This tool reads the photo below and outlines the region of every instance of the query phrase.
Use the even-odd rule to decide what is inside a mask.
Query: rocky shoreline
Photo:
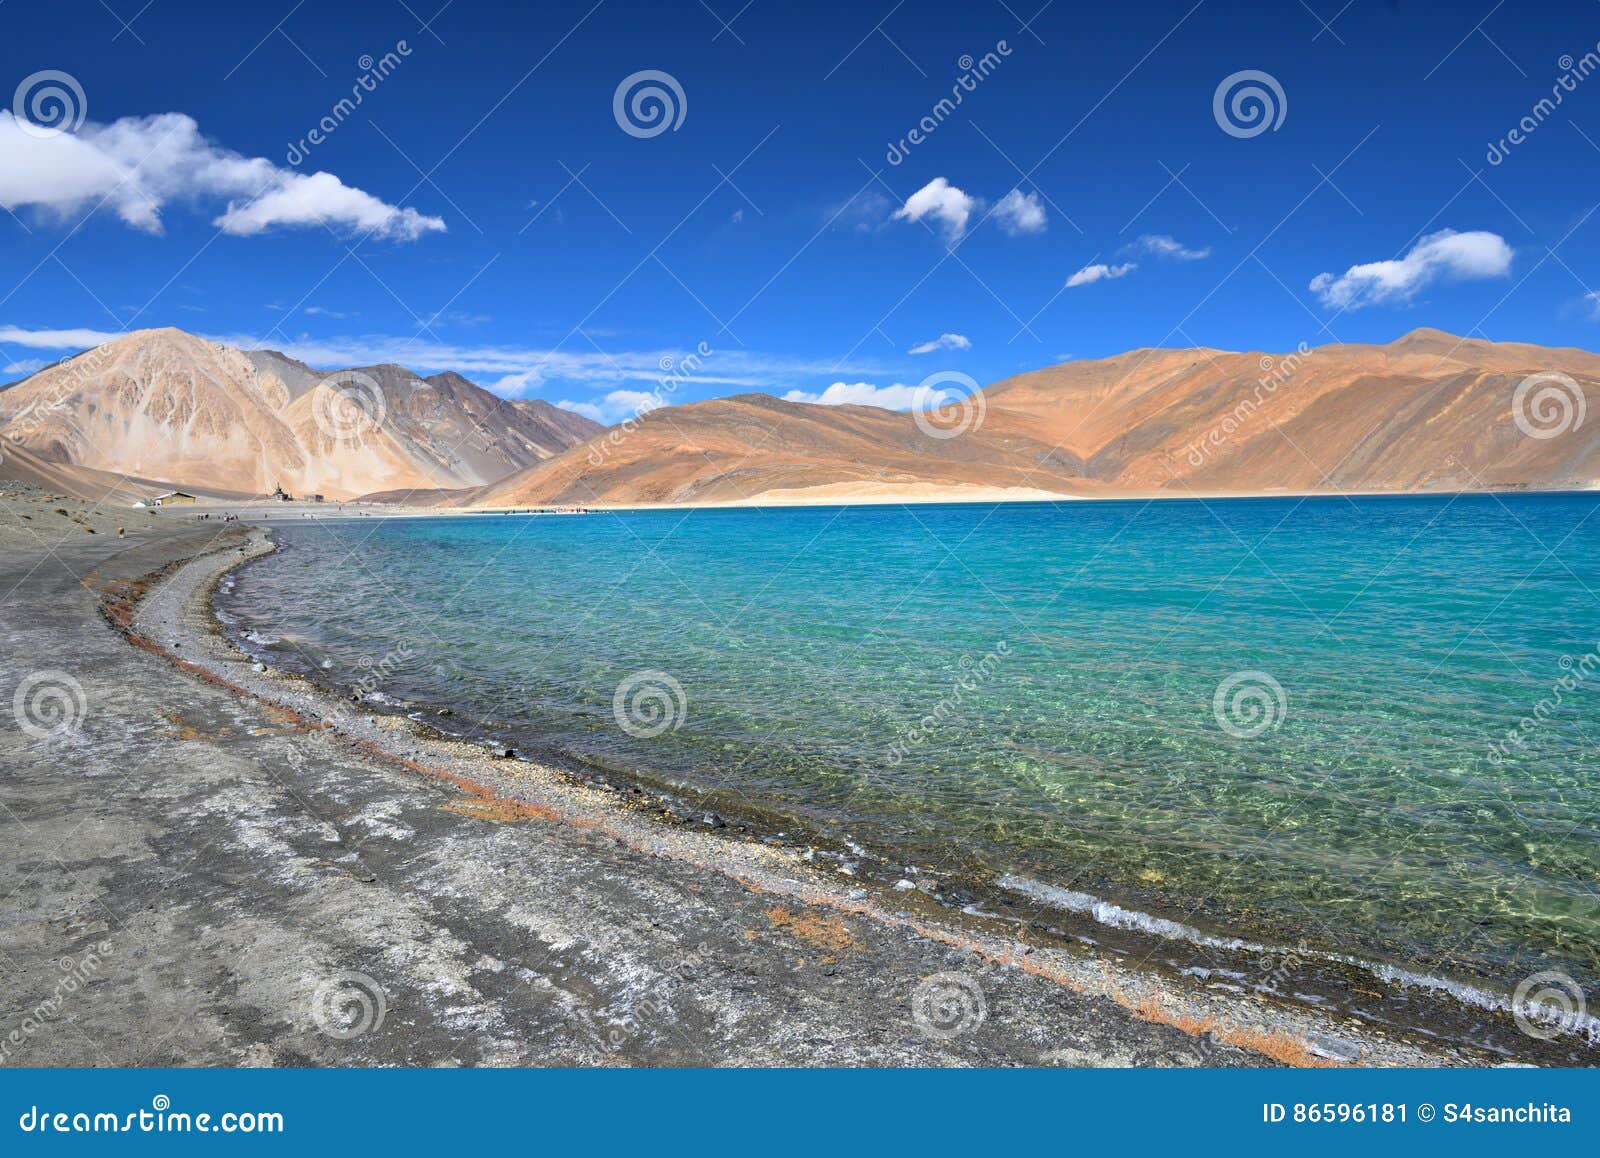
[[[67,1013],[78,1033],[40,1031],[25,1040],[33,1064],[488,1064],[1035,1065],[1486,1064],[1498,1059],[1413,1042],[1254,997],[1180,984],[986,920],[964,920],[918,893],[847,882],[787,850],[706,825],[666,825],[622,789],[580,782],[562,770],[500,756],[401,716],[369,713],[241,653],[218,631],[210,595],[230,569],[272,548],[263,531],[234,526],[222,533],[162,527],[111,558],[79,559],[6,560],[0,580],[14,585],[4,673],[12,683],[45,658],[82,684],[88,709],[76,730],[42,739],[5,732],[0,750],[22,770],[0,836],[19,838],[19,862],[0,881],[14,907],[0,950],[23,966],[4,982],[7,1009],[33,1009],[59,961],[103,940],[117,950]],[[61,829],[57,855],[27,833]],[[104,621],[140,645],[129,649]],[[34,622],[49,604],[49,630]]]

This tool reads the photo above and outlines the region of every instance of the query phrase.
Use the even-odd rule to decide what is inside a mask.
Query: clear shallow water
[[[348,684],[386,665],[383,694],[457,707],[461,720],[615,768],[638,768],[749,800],[939,875],[1028,881],[1096,896],[1207,931],[1312,946],[1509,992],[1528,973],[1561,968],[1591,990],[1600,966],[1600,564],[1600,495],[1562,495],[696,511],[287,525],[273,531],[286,550],[244,571],[219,605],[272,643],[276,658]],[[669,674],[684,693],[677,727],[643,737],[620,728],[613,704],[618,683],[641,670]],[[1215,709],[1217,687],[1242,672],[1243,700]],[[673,691],[633,702],[677,711]],[[1505,735],[1546,704],[1516,744]]]

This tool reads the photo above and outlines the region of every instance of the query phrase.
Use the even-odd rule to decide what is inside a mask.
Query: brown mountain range
[[[732,501],[867,496],[925,498],[1039,491],[1068,495],[1214,494],[1589,488],[1600,485],[1600,420],[1582,420],[1591,405],[1600,405],[1600,356],[1584,351],[1462,339],[1434,330],[1417,330],[1388,345],[1331,345],[1280,355],[1199,349],[1143,349],[1101,360],[1071,362],[993,383],[951,423],[970,429],[956,437],[937,437],[911,415],[862,406],[820,407],[752,394],[662,409],[486,487],[441,501],[484,508],[559,503]]]
[[[279,487],[345,499],[378,490],[468,488],[484,484],[559,453],[602,429],[597,423],[542,402],[510,403],[451,372],[424,379],[399,366],[382,365],[328,374],[271,351],[240,351],[171,328],[135,332],[42,370],[0,391],[0,434],[44,463],[156,480],[202,491],[261,495]]]
[[[28,470],[72,467],[92,489],[100,472],[165,480],[210,492],[261,493],[273,487],[454,507],[825,500],[1591,488],[1600,485],[1600,417],[1587,422],[1589,403],[1600,404],[1600,356],[1585,351],[1463,339],[1419,329],[1388,345],[1329,345],[1283,355],[1146,348],[1103,360],[1077,361],[1008,378],[951,408],[958,434],[925,417],[862,406],[817,406],[752,394],[664,408],[610,429],[540,401],[507,402],[449,372],[424,379],[393,365],[332,376],[342,393],[329,406],[325,375],[270,351],[241,352],[173,330],[139,332],[46,369],[0,393],[0,434],[29,451]]]

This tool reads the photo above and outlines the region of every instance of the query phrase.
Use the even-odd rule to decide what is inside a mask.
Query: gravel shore
[[[626,793],[451,739],[405,717],[367,714],[296,677],[256,666],[217,632],[209,595],[228,569],[272,548],[263,530],[156,517],[118,537],[86,534],[0,553],[0,692],[57,688],[67,722],[31,706],[0,734],[0,842],[15,852],[0,865],[0,1061],[43,1065],[654,1065],[1038,1065],[1483,1064],[1486,1060],[1319,1019],[1314,1013],[1161,978],[944,910],[918,895],[864,887],[808,864],[799,853],[703,826],[665,824]]]

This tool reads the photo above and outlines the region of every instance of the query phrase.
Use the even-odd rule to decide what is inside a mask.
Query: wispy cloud
[[[971,348],[971,342],[969,338],[958,333],[943,333],[936,339],[920,343],[910,348],[907,352],[912,355],[922,355],[941,350],[966,350]]]
[[[1085,265],[1070,276],[1065,283],[1066,287],[1073,288],[1101,281],[1121,278],[1137,269],[1137,264],[1132,262],[1115,265],[1100,263]]]
[[[645,350],[574,351],[506,345],[467,345],[383,335],[316,338],[225,333],[200,335],[212,341],[243,349],[269,348],[323,370],[393,363],[424,373],[452,370],[468,375],[502,396],[519,397],[556,385],[622,389],[629,383],[657,384],[669,372],[662,367],[680,365],[692,351],[667,347]],[[827,360],[814,361],[744,350],[718,350],[703,359],[692,380],[699,386],[722,386],[775,392],[837,372],[838,366]],[[121,333],[84,329],[29,329],[13,325],[0,325],[0,345],[71,353],[128,335]],[[848,367],[859,374],[882,373],[883,369],[869,363]]]
[[[162,215],[169,204],[208,200],[226,205],[212,223],[224,233],[248,237],[276,228],[321,227],[410,242],[428,233],[445,231],[443,219],[387,203],[325,171],[306,174],[224,148],[203,137],[194,118],[178,113],[122,118],[111,124],[84,123],[78,131],[46,135],[0,108],[0,205],[9,210],[31,207],[58,219],[103,205],[131,227],[154,235],[164,232]]]
[[[119,333],[80,328],[31,330],[11,325],[0,325],[0,344],[16,344],[32,349],[75,351],[98,345],[124,335]]]
[[[626,418],[642,415],[663,405],[661,394],[649,391],[613,390],[596,400],[587,402],[564,399],[555,404],[560,408],[574,412],[606,425],[611,425]]]
[[[1212,252],[1210,247],[1192,248],[1181,243],[1169,235],[1147,234],[1139,237],[1132,248],[1136,251],[1152,255],[1163,259],[1183,261],[1196,261],[1208,258]]]
[[[1423,288],[1440,280],[1481,280],[1508,275],[1514,254],[1511,247],[1500,235],[1486,231],[1457,232],[1448,228],[1423,237],[1401,258],[1354,265],[1343,274],[1321,273],[1311,281],[1309,286],[1325,307],[1349,310],[1372,304],[1397,304],[1407,302]]]
[[[1047,227],[1047,217],[1037,192],[1024,194],[1020,189],[1013,189],[993,207],[992,215],[1004,231],[1013,236],[1041,232]]]

